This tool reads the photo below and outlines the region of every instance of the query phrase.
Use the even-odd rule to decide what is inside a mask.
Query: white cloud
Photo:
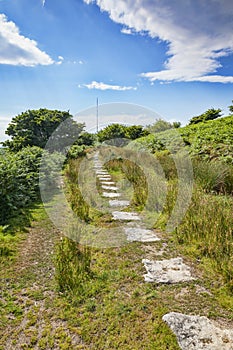
[[[233,77],[229,76],[213,75],[221,66],[219,58],[233,54],[233,2],[230,0],[198,0],[194,1],[186,0],[180,0],[176,1],[170,0],[137,0],[123,0],[119,1],[111,0],[98,0],[94,1],[86,0],[82,0],[88,4],[94,2],[99,6],[101,10],[107,12],[112,20],[123,25],[122,32],[132,30],[139,33],[146,33],[153,38],[157,38],[167,43],[168,47],[167,55],[168,59],[164,64],[164,70],[142,73],[142,76],[152,81],[158,80],[163,81],[197,81],[220,82],[226,83],[233,82]]]
[[[131,30],[133,29],[127,28],[122,28],[121,31],[121,33],[129,35],[131,35],[135,33]]]
[[[44,7],[46,2],[46,0],[42,0],[42,7]]]
[[[101,82],[92,81],[90,84],[84,84],[83,86],[87,87],[89,89],[107,90],[123,91],[130,90],[137,90],[137,88],[136,87],[126,86],[112,85]]]
[[[47,65],[53,64],[54,62],[49,55],[42,51],[37,47],[37,42],[28,38],[27,38],[20,34],[19,29],[14,22],[8,20],[4,14],[0,14],[0,64],[17,65],[26,66]]]

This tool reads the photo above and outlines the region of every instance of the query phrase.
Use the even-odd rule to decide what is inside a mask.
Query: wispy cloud
[[[224,76],[216,74],[221,67],[220,58],[233,54],[233,5],[232,1],[226,0],[191,1],[183,0],[176,1],[170,0],[139,0],[137,1],[127,0],[116,2],[113,0],[82,0],[88,4],[96,3],[102,11],[106,11],[112,20],[123,25],[122,31],[128,34],[132,31],[140,33],[146,33],[153,38],[157,38],[165,42],[168,47],[167,53],[168,59],[164,63],[164,70],[147,72],[143,72],[141,76],[148,79],[152,82],[157,80],[164,81],[201,81],[212,82],[233,83],[233,76]]]
[[[61,65],[63,63],[64,59],[64,57],[62,56],[58,56],[58,61],[56,63],[57,65]]]
[[[49,65],[54,63],[51,57],[46,53],[38,48],[37,42],[26,37],[20,34],[19,29],[14,22],[8,20],[4,14],[0,14],[0,64],[15,65],[28,66],[45,65]]]
[[[124,91],[131,90],[137,90],[137,88],[136,87],[128,86],[122,86],[116,85],[106,84],[102,82],[99,82],[93,81],[89,84],[83,84],[83,86],[88,88],[89,89],[106,90]]]
[[[42,0],[42,7],[44,7],[46,2],[46,0]]]

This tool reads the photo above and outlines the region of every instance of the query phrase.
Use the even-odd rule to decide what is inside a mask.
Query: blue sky
[[[47,108],[52,109],[69,110],[73,115],[95,105],[97,96],[100,104],[120,102],[139,105],[154,111],[166,120],[173,121],[181,121],[184,126],[192,116],[200,114],[209,108],[222,108],[226,116],[233,96],[233,0],[118,0],[44,0],[0,0],[0,142],[5,138],[4,131],[13,116],[29,109]]]

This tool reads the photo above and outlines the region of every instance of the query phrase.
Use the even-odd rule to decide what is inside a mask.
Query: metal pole
[[[98,134],[99,125],[98,124],[99,124],[99,120],[97,119],[99,119],[98,110],[98,99],[97,97],[97,102],[96,115],[96,120],[97,124],[96,128]]]

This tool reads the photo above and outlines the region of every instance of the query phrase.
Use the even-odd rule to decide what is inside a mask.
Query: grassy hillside
[[[186,147],[192,156],[197,156],[205,160],[220,160],[229,164],[233,164],[233,116],[227,116],[229,117],[220,118],[216,120],[203,122],[193,125],[189,125],[176,130],[172,129],[152,135],[153,134],[137,139],[131,143],[131,147],[138,149],[146,149],[153,153],[171,147],[173,151],[178,150],[182,144],[181,139],[179,139],[179,135],[181,135],[183,142],[183,147]]]

